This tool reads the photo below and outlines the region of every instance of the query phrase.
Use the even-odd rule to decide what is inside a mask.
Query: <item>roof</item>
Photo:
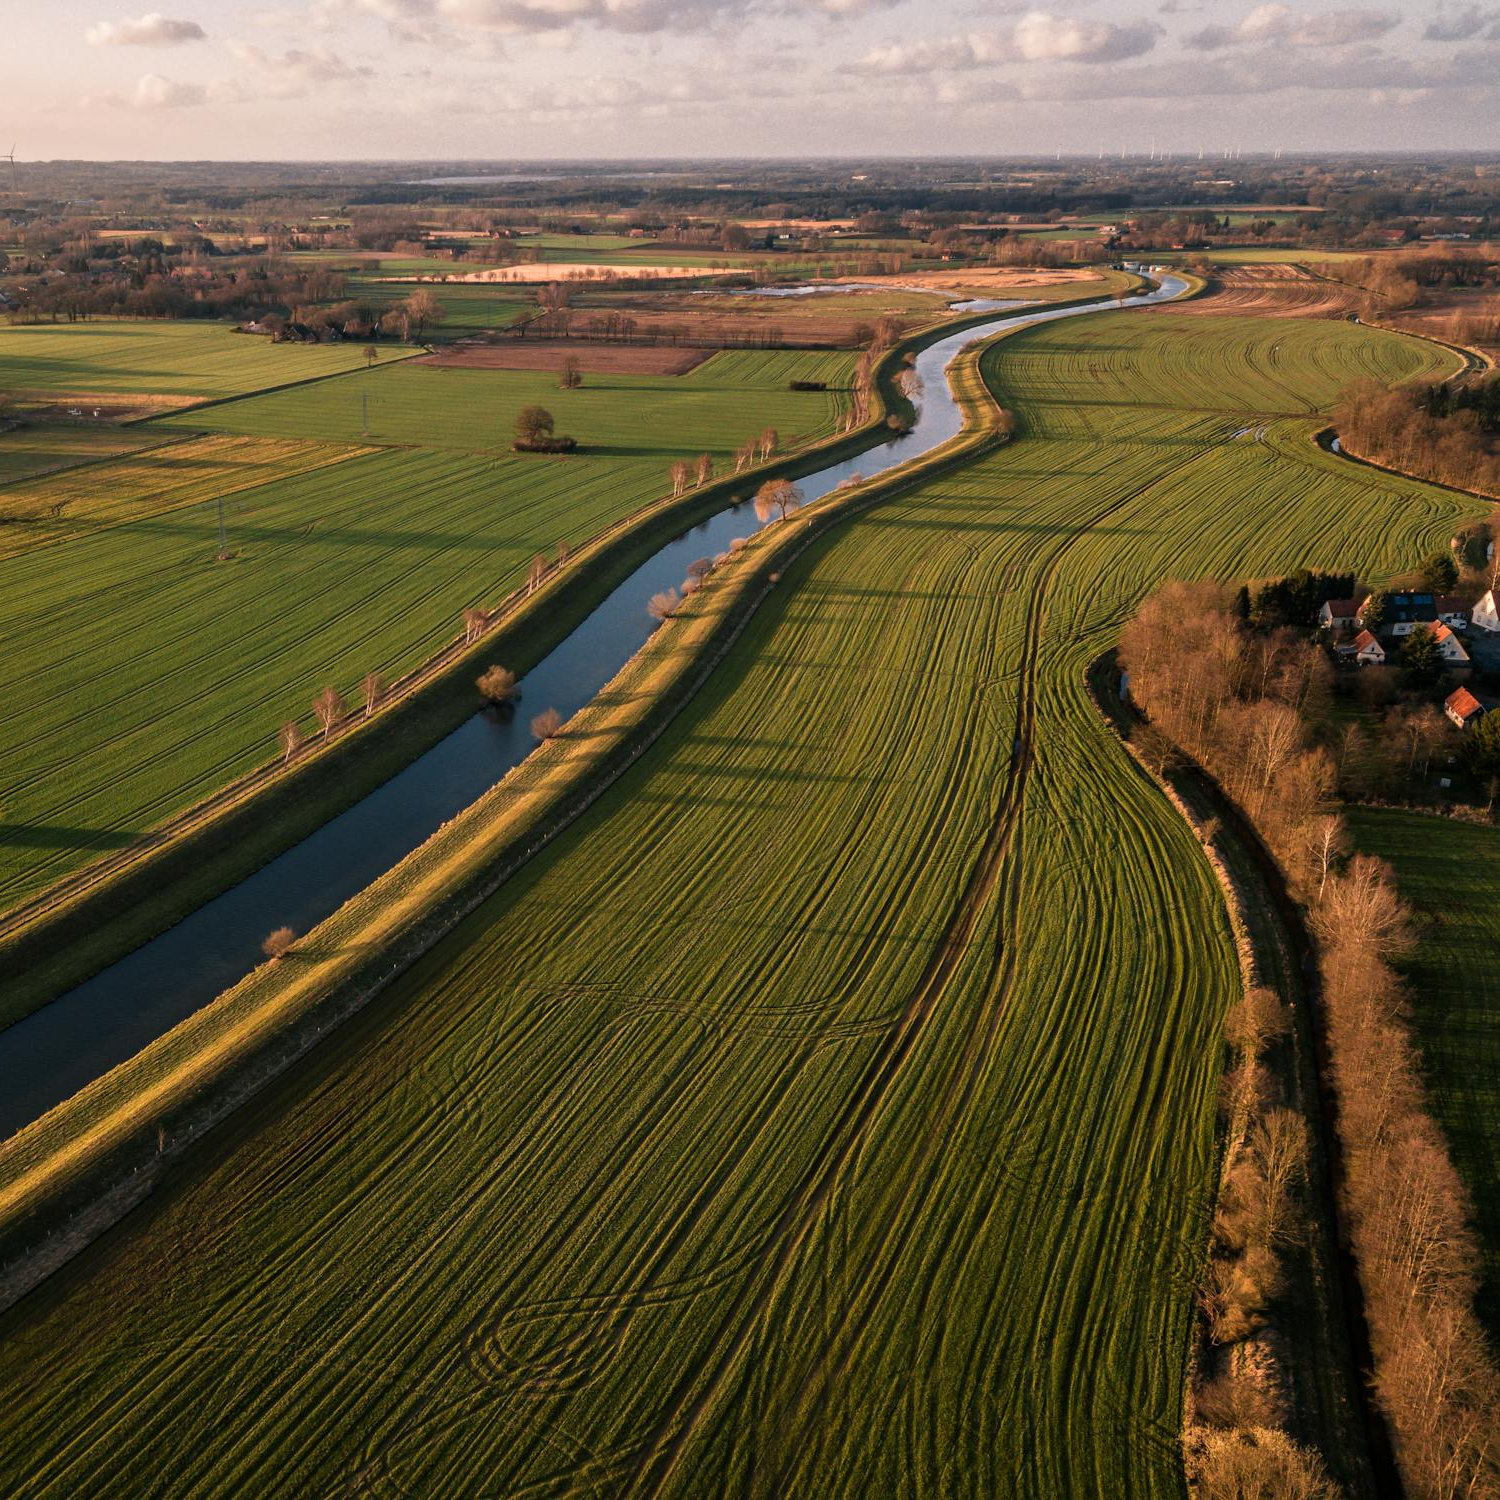
[[[1355,639],[1354,644],[1357,648],[1362,650],[1372,646],[1378,647],[1379,642],[1372,632],[1367,629],[1362,631]]]
[[[1328,610],[1332,617],[1354,618],[1360,611],[1360,601],[1355,599],[1332,599],[1325,602],[1323,607]]]
[[[1442,642],[1449,640],[1458,641],[1454,632],[1446,623],[1438,623],[1428,626],[1435,640]]]
[[[1463,599],[1457,596],[1449,595],[1437,595],[1434,600],[1435,606],[1439,614],[1467,614],[1469,607]]]
[[[1449,713],[1465,720],[1484,712],[1483,706],[1467,687],[1458,687],[1445,701],[1445,707]]]

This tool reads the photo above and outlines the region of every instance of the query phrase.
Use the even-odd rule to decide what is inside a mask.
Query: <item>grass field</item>
[[[1264,574],[1303,562],[1378,578],[1451,529],[1453,499],[1371,481],[1293,437],[1343,364],[1404,373],[1434,355],[1370,330],[1283,370],[1271,348],[1287,328],[1111,313],[1015,335],[988,357],[989,375],[1020,415],[1023,440],[848,524],[794,565],[711,681],[650,753],[585,817],[401,981],[370,1023],[345,1034],[189,1173],[7,1322],[0,1370],[15,1395],[0,1414],[0,1452],[33,1494],[466,1494],[479,1474],[493,1493],[1181,1495],[1177,1435],[1189,1317],[1213,1182],[1219,1024],[1239,978],[1218,892],[1187,828],[1106,733],[1084,695],[1083,672],[1143,592],[1166,574]],[[1276,430],[1262,443],[1228,435],[1255,417]]]
[[[555,415],[559,430],[575,437],[583,450],[575,463],[650,457],[660,462],[659,487],[664,488],[670,460],[707,451],[722,461],[769,423],[788,441],[829,431],[844,397],[836,390],[801,394],[786,389],[791,379],[824,380],[837,387],[848,385],[854,356],[813,352],[723,351],[683,376],[591,375],[578,390],[560,391],[556,376],[545,371],[468,370],[400,363],[304,389],[276,392],[160,421],[161,429],[209,430],[346,442],[360,441],[367,394],[371,441],[498,454],[510,449],[517,415],[524,406],[540,403]]]
[[[1415,905],[1421,918],[1419,950],[1405,968],[1429,1099],[1472,1198],[1483,1251],[1485,1282],[1478,1305],[1492,1340],[1500,1340],[1500,920],[1500,829],[1396,811],[1355,807],[1347,811],[1358,848],[1391,861],[1403,896]]]
[[[273,344],[269,338],[236,334],[224,323],[103,320],[71,324],[20,325],[0,328],[0,389],[14,393],[30,391],[76,395],[164,395],[205,399],[239,394],[356,368],[365,355],[360,345]]]
[[[546,375],[391,366],[197,413],[198,420],[151,426],[162,435],[218,426],[234,433],[0,489],[0,509],[25,518],[25,527],[0,528],[0,635],[15,646],[0,656],[0,905],[9,905],[93,856],[111,849],[273,755],[278,724],[292,716],[311,726],[311,697],[329,682],[350,698],[368,670],[394,678],[450,639],[466,606],[495,602],[523,579],[532,555],[587,538],[670,488],[669,464],[706,448],[720,460],[772,423],[786,445],[832,435],[841,394],[787,391],[791,371],[846,375],[846,355],[723,354],[683,379],[617,378],[565,393]],[[519,405],[541,398],[589,448],[567,459],[506,453]],[[370,387],[373,442],[412,444],[369,451],[360,444],[360,387]],[[218,563],[216,500],[224,496],[233,562]],[[5,545],[30,545],[22,555],[3,557]],[[36,543],[73,536],[63,547]]]
[[[443,322],[428,328],[423,336],[429,341],[445,341],[504,328],[537,312],[536,299],[517,294],[515,290],[479,285],[434,284],[426,287],[443,308]],[[409,283],[384,281],[373,277],[356,276],[350,279],[347,295],[368,298],[377,305],[396,304],[410,296],[415,288]]]

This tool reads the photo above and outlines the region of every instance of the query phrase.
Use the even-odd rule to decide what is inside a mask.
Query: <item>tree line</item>
[[[1129,674],[1130,694],[1149,722],[1133,739],[1152,768],[1165,771],[1183,751],[1206,768],[1254,823],[1308,911],[1320,951],[1324,1012],[1346,1169],[1342,1193],[1371,1329],[1377,1398],[1390,1424],[1405,1485],[1418,1500],[1500,1497],[1500,1416],[1493,1398],[1500,1374],[1473,1307],[1481,1266],[1464,1189],[1425,1103],[1418,1053],[1394,961],[1410,949],[1413,925],[1387,865],[1351,851],[1347,828],[1332,804],[1338,763],[1313,730],[1327,669],[1322,654],[1287,631],[1256,632],[1239,616],[1232,592],[1213,584],[1174,583],[1147,599],[1121,636],[1120,657]],[[1281,1287],[1276,1245],[1294,1243],[1306,1145],[1268,1101],[1259,1058],[1285,1027],[1275,999],[1251,993],[1229,1018],[1238,1061],[1226,1077],[1225,1096],[1242,1145],[1219,1205],[1205,1296],[1210,1325],[1228,1339],[1256,1327]],[[1235,1436],[1264,1417],[1264,1393],[1211,1389],[1201,1410],[1221,1434],[1195,1456],[1203,1496],[1262,1493],[1319,1496],[1329,1493],[1314,1466],[1289,1488],[1236,1490],[1225,1484],[1255,1445]]]
[[[1360,379],[1342,389],[1331,415],[1343,449],[1351,455],[1430,480],[1500,498],[1500,456],[1495,439],[1500,429],[1500,376],[1492,376],[1454,391],[1444,387],[1387,387],[1375,379]]]

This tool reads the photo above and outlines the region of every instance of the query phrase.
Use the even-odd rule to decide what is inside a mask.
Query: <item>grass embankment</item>
[[[1169,572],[1272,573],[1298,562],[1389,572],[1440,533],[1452,514],[1338,467],[1306,443],[1275,447],[1227,438],[1251,416],[1302,424],[1328,373],[1317,360],[1287,377],[1270,412],[1260,369],[1278,332],[1235,324],[1186,340],[1165,320],[1124,313],[1040,328],[1001,342],[988,369],[1021,410],[1023,440],[867,512],[793,563],[716,672],[646,755],[585,814],[116,1234],[8,1319],[0,1363],[17,1392],[0,1425],[36,1496],[160,1481],[163,1444],[182,1457],[167,1482],[182,1493],[461,1489],[469,1482],[688,1494],[705,1489],[1180,1495],[1181,1377],[1212,1189],[1220,1022],[1240,982],[1221,901],[1192,834],[1113,743],[1088,702],[1082,675],[1142,592]],[[37,1156],[38,1126],[0,1153],[9,1182]],[[1327,511],[1313,492],[1336,482],[1346,503]]]
[[[275,755],[277,726],[291,718],[313,732],[312,697],[330,683],[353,703],[366,672],[394,680],[449,642],[465,607],[494,603],[523,581],[534,555],[581,544],[664,493],[670,462],[708,447],[725,470],[736,446],[775,424],[788,450],[832,437],[847,391],[790,393],[786,370],[807,368],[809,357],[767,355],[720,373],[675,405],[667,381],[633,381],[627,390],[553,391],[552,407],[587,447],[570,459],[454,451],[494,448],[547,377],[427,369],[403,382],[394,367],[213,408],[155,431],[240,427],[257,441],[209,440],[9,487],[5,507],[32,519],[0,540],[51,539],[70,526],[77,539],[0,560],[0,632],[14,647],[0,663],[0,743],[6,828],[0,840],[0,906],[14,906],[103,852],[120,847]],[[379,386],[371,426],[399,426],[412,448],[361,448],[358,386]],[[231,561],[219,562],[217,500],[224,497]],[[850,367],[847,356],[810,356],[833,378]],[[570,396],[589,396],[590,418],[569,411]],[[119,523],[76,536],[103,519]]]
[[[1422,1057],[1427,1101],[1442,1130],[1471,1199],[1483,1253],[1484,1283],[1476,1306],[1492,1341],[1500,1345],[1500,1096],[1500,829],[1396,810],[1352,807],[1345,810],[1357,848],[1391,862],[1401,895],[1417,909],[1419,942],[1414,956],[1401,966],[1408,982],[1410,1011]]]

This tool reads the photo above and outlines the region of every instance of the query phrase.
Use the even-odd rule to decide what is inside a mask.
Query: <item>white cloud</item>
[[[1043,11],[1029,11],[1008,32],[994,31],[974,32],[949,37],[885,42],[869,49],[849,71],[883,75],[910,75],[955,71],[1014,63],[1052,62],[1100,63],[1136,57],[1152,49],[1162,32],[1157,23],[1146,21],[1123,24],[1063,16]]]
[[[1440,8],[1423,32],[1424,40],[1446,42],[1471,40],[1483,32],[1486,40],[1500,40],[1500,10],[1494,9],[1487,10],[1471,5],[1456,11]]]
[[[1252,10],[1235,26],[1212,25],[1185,38],[1187,46],[1200,50],[1218,50],[1230,47],[1279,43],[1302,47],[1324,47],[1371,41],[1385,35],[1400,22],[1400,14],[1366,9],[1346,9],[1316,14],[1299,14],[1283,3],[1266,3]]]
[[[85,34],[86,43],[93,46],[124,45],[167,46],[205,39],[206,34],[198,22],[171,18],[155,12],[135,18],[129,18],[114,22],[101,22],[89,28]]]

